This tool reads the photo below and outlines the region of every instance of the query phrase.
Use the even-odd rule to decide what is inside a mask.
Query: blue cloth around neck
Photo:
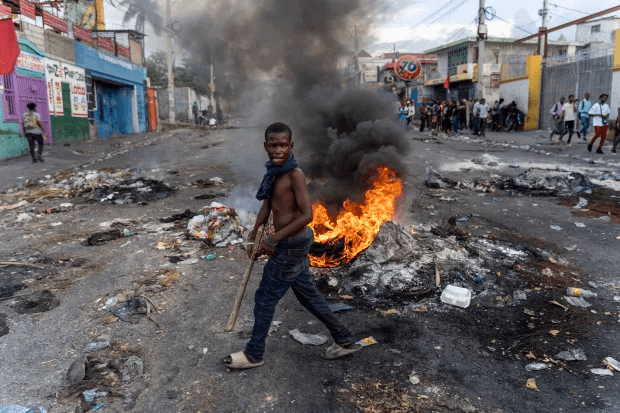
[[[273,195],[273,183],[278,176],[285,174],[298,167],[298,163],[295,158],[294,154],[291,152],[285,164],[281,166],[276,166],[270,160],[264,164],[267,169],[266,173],[264,176],[258,191],[255,197],[259,200],[271,199]]]

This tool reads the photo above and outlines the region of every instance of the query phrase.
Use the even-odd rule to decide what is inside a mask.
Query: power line
[[[560,8],[571,11],[579,13],[586,15],[591,14],[586,12],[585,12],[574,9],[569,8],[555,4],[551,4],[549,5],[553,6],[557,8]]]
[[[475,24],[476,20],[477,19],[473,19],[470,23],[468,23],[461,29],[454,34],[448,39],[447,38],[446,43],[450,43],[452,40],[453,39],[460,37],[469,27],[471,24]]]
[[[143,12],[140,10],[134,9],[129,6],[123,4],[121,9],[121,5],[120,3],[116,4],[114,4],[112,0],[107,0],[110,5],[116,9],[123,12],[131,11],[139,15],[143,15]],[[164,27],[151,22],[147,19],[145,19],[145,24],[151,25],[150,26],[154,29],[159,29],[163,31],[167,31],[168,29]]]
[[[449,0],[447,3],[440,7],[440,9],[430,14],[425,18],[421,21],[417,23],[409,29],[411,29],[411,30],[419,26],[426,21],[434,16],[435,13],[443,8],[448,7],[450,4],[455,2],[457,0]]]
[[[528,34],[532,35],[533,33],[529,32],[531,31],[526,30],[521,27],[517,26],[509,21],[502,18],[495,14],[494,17],[495,17],[504,22],[509,24],[515,28],[516,28]]]

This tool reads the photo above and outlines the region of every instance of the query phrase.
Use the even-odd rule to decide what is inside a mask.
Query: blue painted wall
[[[146,79],[146,68],[134,64],[128,61],[84,45],[78,42],[74,42],[76,51],[76,65],[88,69],[95,80],[103,80],[104,82],[98,81],[97,96],[97,108],[94,112],[94,120],[98,127],[99,138],[106,138],[113,134],[119,134],[141,133],[147,131],[147,124],[144,83]],[[137,95],[138,131],[134,131],[133,125],[131,93],[134,89]]]

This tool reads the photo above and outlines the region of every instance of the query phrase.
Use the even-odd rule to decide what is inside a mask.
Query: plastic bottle
[[[591,291],[573,287],[568,287],[567,290],[567,294],[568,296],[589,298],[596,297],[597,297],[597,293],[595,293],[591,292]]]

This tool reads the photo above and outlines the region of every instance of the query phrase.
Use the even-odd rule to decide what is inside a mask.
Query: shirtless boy
[[[337,318],[314,286],[309,266],[308,253],[314,239],[313,231],[307,226],[312,220],[312,206],[307,190],[305,176],[299,168],[292,150],[293,146],[291,129],[283,123],[275,123],[266,128],[264,147],[270,160],[265,164],[267,170],[256,197],[264,202],[259,212],[254,229],[249,234],[248,241],[252,247],[259,226],[267,223],[269,216],[272,211],[275,232],[264,239],[263,243],[257,246],[259,254],[265,254],[270,256],[263,270],[261,282],[255,294],[254,321],[252,336],[244,351],[231,354],[222,360],[229,368],[242,369],[262,366],[266,339],[277,304],[290,287],[299,302],[328,328],[335,342],[326,352],[325,358],[332,359],[347,355],[360,349],[352,334]],[[248,248],[248,255],[252,257],[252,248]]]

